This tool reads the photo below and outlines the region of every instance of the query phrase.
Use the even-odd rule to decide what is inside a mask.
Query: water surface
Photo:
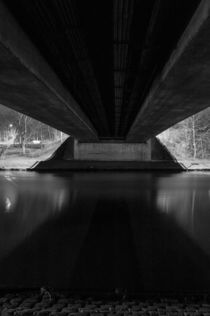
[[[38,288],[45,286],[54,289],[65,289],[87,291],[113,291],[118,287],[130,292],[175,292],[179,291],[194,292],[210,291],[210,173],[181,173],[175,174],[131,172],[117,173],[73,173],[41,174],[33,172],[1,172],[0,180],[0,288]]]

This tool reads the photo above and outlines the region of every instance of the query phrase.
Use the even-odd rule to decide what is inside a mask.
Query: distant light
[[[13,126],[13,124],[9,124],[9,127],[12,128]]]

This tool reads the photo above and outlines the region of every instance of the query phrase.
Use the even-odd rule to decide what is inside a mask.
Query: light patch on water
[[[5,203],[5,209],[6,207],[5,211],[6,213],[10,213],[12,211],[11,208],[12,204],[11,200],[7,197]]]

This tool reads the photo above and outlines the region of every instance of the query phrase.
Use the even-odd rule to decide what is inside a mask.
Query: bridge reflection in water
[[[26,172],[1,172],[0,177],[0,284],[1,288],[38,288],[45,286],[54,289],[67,289],[85,291],[112,291],[117,288],[125,289],[129,292],[174,292],[178,291],[201,292],[210,290],[210,173],[181,173],[177,174],[145,173],[88,173],[42,174]]]

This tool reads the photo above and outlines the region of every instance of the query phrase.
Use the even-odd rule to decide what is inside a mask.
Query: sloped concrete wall
[[[170,152],[166,147],[157,137],[154,137],[150,140],[151,144],[151,160],[167,161],[171,161],[176,160]]]

